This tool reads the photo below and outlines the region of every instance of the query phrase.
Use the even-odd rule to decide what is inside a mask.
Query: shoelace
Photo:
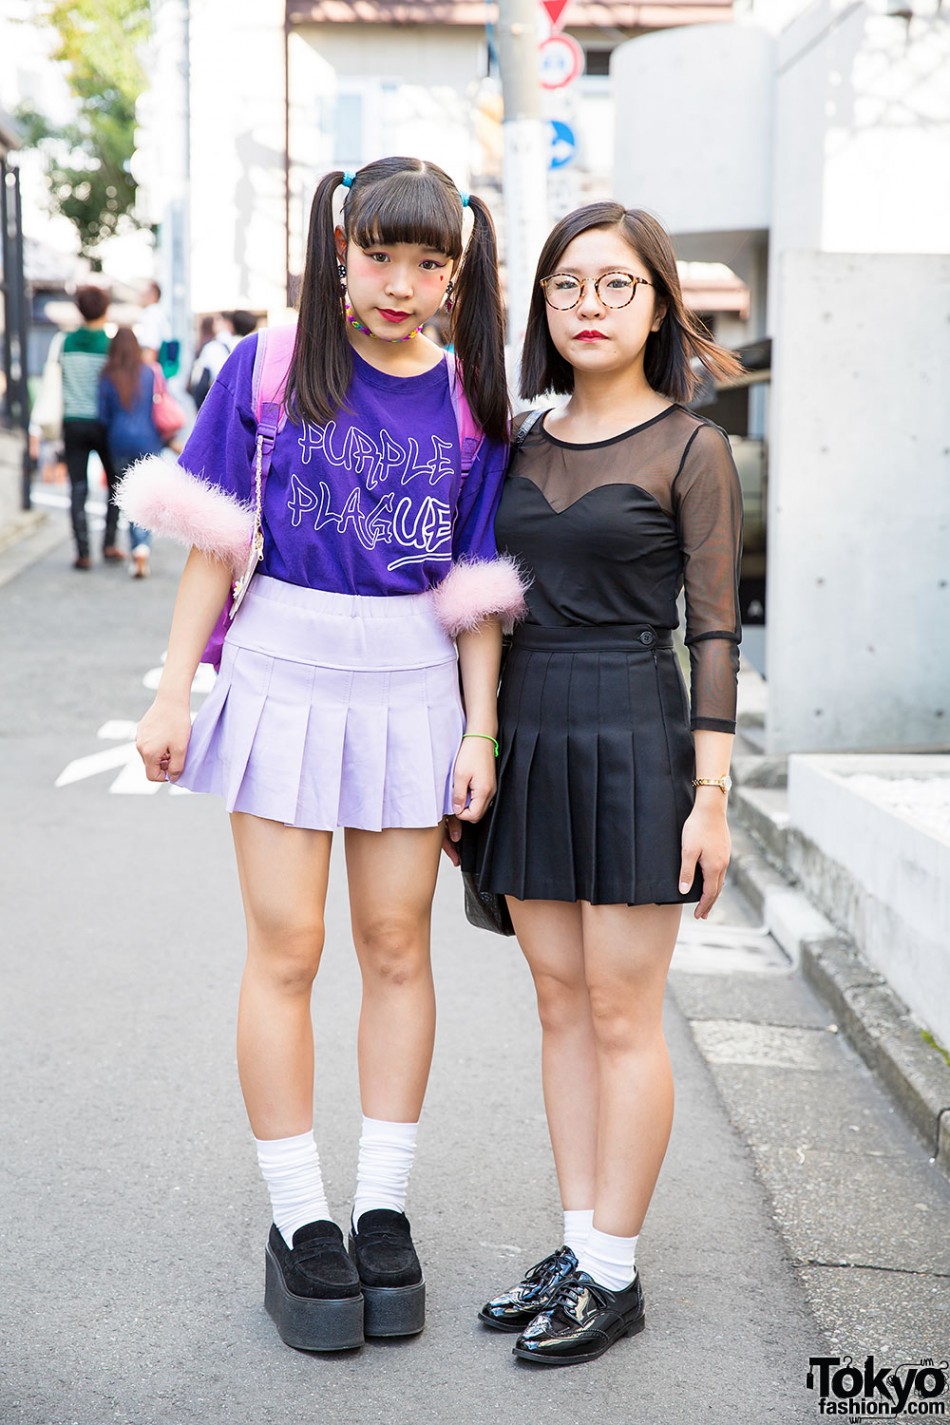
[[[564,1311],[574,1313],[584,1292],[588,1293],[598,1304],[601,1308],[606,1308],[608,1304],[596,1282],[591,1278],[582,1279],[579,1274],[573,1273],[563,1283],[547,1309],[552,1313],[559,1308]]]
[[[563,1264],[568,1260],[568,1249],[562,1248],[540,1262],[526,1273],[524,1280],[527,1283],[537,1284],[538,1292],[553,1283],[562,1273]]]

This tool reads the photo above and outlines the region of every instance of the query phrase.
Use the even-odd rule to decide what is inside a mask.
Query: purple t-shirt
[[[373,596],[415,594],[439,584],[460,557],[496,558],[493,521],[500,497],[508,447],[485,439],[465,480],[461,478],[459,438],[444,361],[421,375],[399,378],[378,371],[353,352],[353,375],[344,408],[325,426],[287,420],[276,439],[263,507],[264,555],[260,571],[284,582],[326,591]],[[179,462],[189,472],[252,504],[256,425],[251,405],[251,382],[257,337],[242,340],[225,364],[201,408]]]

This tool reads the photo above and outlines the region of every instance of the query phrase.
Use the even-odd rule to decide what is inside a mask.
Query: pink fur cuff
[[[220,488],[190,473],[177,464],[157,456],[147,456],[131,466],[119,483],[115,500],[131,522],[226,561],[239,573],[245,566],[254,527],[254,510]]]
[[[437,619],[444,630],[454,638],[461,632],[474,631],[486,617],[499,617],[505,633],[510,633],[514,623],[524,617],[526,610],[524,595],[529,583],[511,556],[499,556],[492,560],[473,559],[456,563],[443,581],[431,593]]]

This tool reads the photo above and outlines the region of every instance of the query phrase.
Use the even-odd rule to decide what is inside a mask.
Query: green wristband
[[[463,740],[467,737],[475,737],[490,741],[493,745],[495,758],[499,757],[499,744],[497,740],[489,735],[472,732],[467,732],[462,735]]]

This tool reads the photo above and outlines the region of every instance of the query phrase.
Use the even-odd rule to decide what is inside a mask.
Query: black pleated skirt
[[[522,899],[581,900],[596,904],[694,903],[701,897],[701,874],[685,896],[678,890],[682,827],[693,806],[694,753],[686,691],[669,633],[641,626],[543,628],[524,624],[515,632],[505,665],[500,694],[498,792],[480,827],[463,842],[463,865],[476,872],[481,889]]]

